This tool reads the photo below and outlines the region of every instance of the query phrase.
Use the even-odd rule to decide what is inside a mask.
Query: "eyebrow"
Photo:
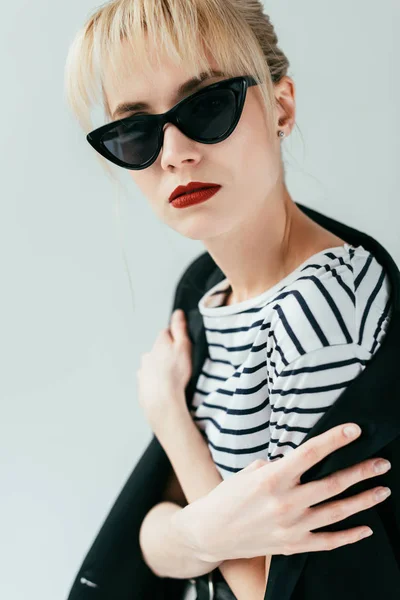
[[[202,72],[198,77],[194,77],[179,86],[176,95],[177,100],[186,94],[193,91],[200,86],[203,81],[219,76],[225,76],[225,73],[217,70],[212,70],[210,75],[208,72]],[[149,103],[143,102],[123,102],[118,104],[112,115],[112,120],[120,116],[125,113],[131,112],[135,110],[147,109],[151,107]]]

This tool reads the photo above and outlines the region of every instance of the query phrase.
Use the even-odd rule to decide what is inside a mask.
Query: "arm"
[[[157,504],[147,513],[141,525],[139,535],[139,542],[142,556],[148,567],[159,577],[190,578],[208,573],[222,562],[211,563],[198,557],[197,549],[192,547],[188,538],[180,527],[175,525],[173,518],[176,513],[182,511],[182,506],[168,500]]]
[[[179,410],[164,420],[162,429],[158,430],[156,434],[159,441],[169,458],[188,503],[191,503],[208,493],[222,482],[222,478],[214,464],[208,447],[187,410]],[[266,556],[259,557],[227,560],[217,566],[238,600],[264,600],[271,556]],[[211,565],[208,572],[216,567]]]

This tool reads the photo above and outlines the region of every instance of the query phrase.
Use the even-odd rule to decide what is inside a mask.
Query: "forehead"
[[[179,85],[173,96],[173,102],[178,102],[180,99],[202,87],[203,82],[207,82],[217,77],[225,77],[224,72],[213,70],[211,73],[207,72],[203,72],[198,75],[187,80]],[[134,100],[128,99],[118,103],[115,108],[111,107],[110,106],[111,116],[114,120],[122,117],[127,113],[139,110],[147,110],[152,108],[152,102],[144,100]]]
[[[110,112],[114,112],[117,105],[123,102],[140,102],[142,107],[159,98],[169,99],[195,90],[195,78],[206,79],[206,74],[201,69],[201,65],[190,65],[179,59],[174,60],[165,53],[161,54],[150,42],[146,42],[146,58],[148,65],[143,65],[136,55],[131,44],[124,39],[117,54],[112,56],[111,60],[107,58],[103,66],[102,86],[104,91],[105,101]],[[212,76],[224,75],[211,53],[205,50],[209,68]]]

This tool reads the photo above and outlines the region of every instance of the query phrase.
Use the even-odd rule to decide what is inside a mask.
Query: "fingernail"
[[[383,460],[379,460],[374,463],[374,469],[376,473],[382,473],[386,471],[391,467],[391,463],[389,461]]]
[[[355,437],[361,430],[358,426],[352,425],[348,426],[346,426],[343,431],[346,437],[351,438]]]
[[[369,536],[373,534],[373,531],[369,529],[370,530],[363,530],[361,534],[359,539],[362,539]]]
[[[389,496],[391,493],[391,492],[390,488],[383,488],[375,492],[375,498],[378,500],[382,500]]]

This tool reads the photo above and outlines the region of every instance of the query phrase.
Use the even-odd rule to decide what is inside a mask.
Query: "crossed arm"
[[[167,487],[164,492],[163,499],[171,501],[183,507],[208,493],[222,482],[222,478],[213,461],[208,447],[198,429],[193,421],[189,412],[181,411],[174,415],[173,422],[166,422],[162,431],[157,432],[157,437],[169,458],[173,468]],[[227,560],[219,565],[219,569],[238,600],[263,600],[265,596],[266,586],[268,578],[271,555],[259,557]]]

